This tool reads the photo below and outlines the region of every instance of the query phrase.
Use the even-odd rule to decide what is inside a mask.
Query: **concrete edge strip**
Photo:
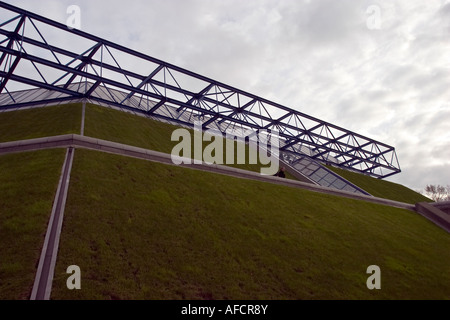
[[[67,150],[57,190],[53,204],[51,216],[48,225],[43,247],[41,253],[30,300],[49,300],[51,291],[55,265],[59,244],[59,240],[61,232],[65,205],[67,195],[71,169],[73,161],[74,149],[70,146]]]
[[[86,102],[86,99],[83,99],[82,104],[82,112],[80,130],[80,135],[82,136],[84,135],[85,121]]]
[[[450,233],[450,216],[432,204],[424,202],[421,202],[416,204],[416,211],[423,216],[427,218],[431,221],[445,230]]]
[[[0,143],[0,154],[17,153],[17,152],[32,151],[52,148],[59,147],[70,147],[73,143],[73,135],[60,135],[62,136],[57,136],[24,140]]]
[[[44,241],[43,248],[42,248],[38,266],[32,291],[31,295],[30,300],[36,300],[37,298],[39,286],[43,275],[44,261],[45,261],[48,248],[50,241],[50,236],[52,227],[55,219],[57,206],[57,200],[60,196],[62,187],[63,176],[65,167],[67,162],[67,152],[66,155],[59,180],[57,189],[55,197],[53,203],[51,215],[47,227],[46,235]]]
[[[432,206],[439,209],[449,216],[450,216],[450,201],[441,201],[437,202],[431,203]]]
[[[68,192],[70,180],[73,161],[75,149],[71,147],[67,149],[68,155],[67,164],[64,183],[63,192],[60,198],[61,202],[60,207],[60,212],[57,226],[55,232],[55,238],[54,249],[52,254],[50,266],[49,275],[47,282],[45,300],[49,300],[51,292],[52,286],[53,281],[54,271],[56,264],[62,226],[64,218],[65,208]]]

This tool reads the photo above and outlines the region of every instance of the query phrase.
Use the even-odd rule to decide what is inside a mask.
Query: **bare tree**
[[[450,185],[445,186],[437,185],[427,185],[425,189],[425,191],[426,195],[430,197],[434,202],[445,201],[450,200]]]

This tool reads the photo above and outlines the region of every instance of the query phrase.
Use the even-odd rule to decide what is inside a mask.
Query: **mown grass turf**
[[[171,142],[171,133],[178,127],[127,112],[124,112],[109,108],[88,104],[87,103],[85,117],[85,135],[111,141],[122,143],[166,153],[170,153],[172,149],[178,142]]]
[[[414,212],[331,196],[265,183],[240,179],[86,150],[76,150],[52,294],[52,299],[450,299],[450,237],[447,233]],[[367,269],[371,264],[381,267],[381,290],[370,290],[366,287]],[[81,290],[68,290],[66,268],[71,265],[78,265],[81,270]]]
[[[12,111],[4,112],[0,112],[0,142],[14,141],[28,139],[67,134],[79,134],[81,126],[81,103],[63,105]]]
[[[35,276],[41,248],[43,244],[46,231],[46,227],[51,214],[52,205],[64,159],[64,150],[45,150],[41,151],[0,156],[0,300],[29,299]]]
[[[86,105],[85,135],[102,139],[121,143],[171,154],[175,146],[179,145],[185,140],[181,139],[172,141],[172,135],[175,130],[180,129],[180,127],[134,114],[129,112],[125,112],[109,108],[88,104]],[[210,140],[201,141],[201,152],[200,157],[196,156],[194,150],[195,144],[194,131],[190,129],[190,144],[189,155],[177,153],[174,154],[195,159],[200,159],[207,148],[213,149],[215,139],[217,139],[223,147],[216,150],[223,152],[218,163],[246,170],[260,172],[262,167],[268,168],[271,165],[263,165],[259,160],[259,153],[256,154],[257,159],[257,163],[251,163],[249,156],[249,147],[244,144],[245,152],[239,152],[238,143],[234,142],[232,149],[227,145],[226,140],[220,137],[209,138]],[[226,157],[228,150],[233,150],[234,156],[232,161],[228,161]],[[238,163],[238,155],[242,155],[245,163]],[[286,178],[295,179],[293,176],[288,174]],[[216,156],[213,151],[212,156]],[[202,140],[202,134],[200,140]]]
[[[390,181],[377,179],[369,176],[333,167],[328,167],[341,176],[368,192],[375,197],[379,197],[402,202],[414,204],[420,202],[431,202],[432,200],[402,185],[391,182]]]

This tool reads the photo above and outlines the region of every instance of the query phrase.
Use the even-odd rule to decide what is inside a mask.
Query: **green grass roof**
[[[448,264],[450,260],[450,237],[447,233],[414,212],[286,187],[203,172],[86,150],[76,150],[52,298],[57,299],[443,299],[450,298],[450,276]],[[82,290],[72,291],[66,289],[66,267],[73,264],[78,265],[82,272]],[[368,290],[366,268],[371,265],[379,265],[382,273],[382,290]]]

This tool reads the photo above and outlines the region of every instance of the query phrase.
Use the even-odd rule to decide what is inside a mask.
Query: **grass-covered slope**
[[[76,150],[52,294],[52,299],[450,299],[450,237],[447,233],[414,212],[259,182],[240,179],[86,150]],[[381,269],[382,290],[368,290],[366,269],[371,265],[378,265]],[[81,290],[68,290],[66,268],[71,265],[78,265],[81,270]]]
[[[372,177],[354,172],[352,172],[334,167],[328,167],[332,170],[344,178],[350,181],[369,193],[374,196],[402,202],[414,204],[420,202],[431,202],[430,199],[402,185],[391,182],[390,181],[377,179]]]
[[[6,155],[0,155],[0,300],[9,299],[28,299],[32,288],[39,258],[52,208],[52,205],[65,155],[64,150],[45,150],[41,151]]]
[[[87,103],[85,117],[85,135],[101,139],[112,141],[144,148],[166,153],[170,153],[172,149],[178,142],[171,142],[171,134],[178,127],[165,123],[157,121],[141,116],[135,115],[131,113],[94,105]]]
[[[182,139],[172,141],[172,133],[180,127],[127,112],[124,112],[114,109],[88,104],[86,108],[85,135],[107,140],[121,143],[171,154],[175,146],[181,143]],[[245,163],[238,163],[239,148],[238,144],[242,146],[241,142],[233,142],[233,149],[234,159],[230,164],[226,157],[228,151],[230,150],[225,139],[221,137],[214,137],[209,136],[210,140],[201,141],[201,151],[204,151],[213,142],[220,141],[222,156],[219,163],[246,170],[260,172],[261,167],[268,167],[268,165],[262,165],[261,162],[253,163],[249,162],[249,147],[244,145],[245,150],[244,154],[245,158]],[[190,158],[201,159],[202,154],[197,158],[194,150],[195,143],[194,131],[189,128],[190,140]],[[287,178],[296,179],[292,176],[287,174]],[[185,154],[179,154],[175,153],[175,155],[186,156]]]
[[[79,134],[81,126],[81,112],[82,110],[80,102],[74,104],[70,104],[55,106],[3,112],[0,113],[0,142],[4,142],[22,140],[43,137],[67,134]]]
[[[52,295],[53,299],[342,299],[450,299],[450,239],[447,233],[419,215],[413,212],[265,183],[245,180],[92,151],[76,149]],[[31,290],[64,156],[64,149],[0,156],[0,299],[28,299]],[[88,105],[86,109],[86,135],[169,153],[177,142],[169,141],[175,127],[120,111]],[[81,104],[71,105],[0,113],[0,142],[80,132]],[[412,203],[423,200],[414,192],[406,188],[367,177],[338,171],[344,176],[376,196]],[[66,268],[71,265],[81,266],[82,290],[68,290]],[[382,290],[367,290],[368,265],[378,265],[381,269]]]

